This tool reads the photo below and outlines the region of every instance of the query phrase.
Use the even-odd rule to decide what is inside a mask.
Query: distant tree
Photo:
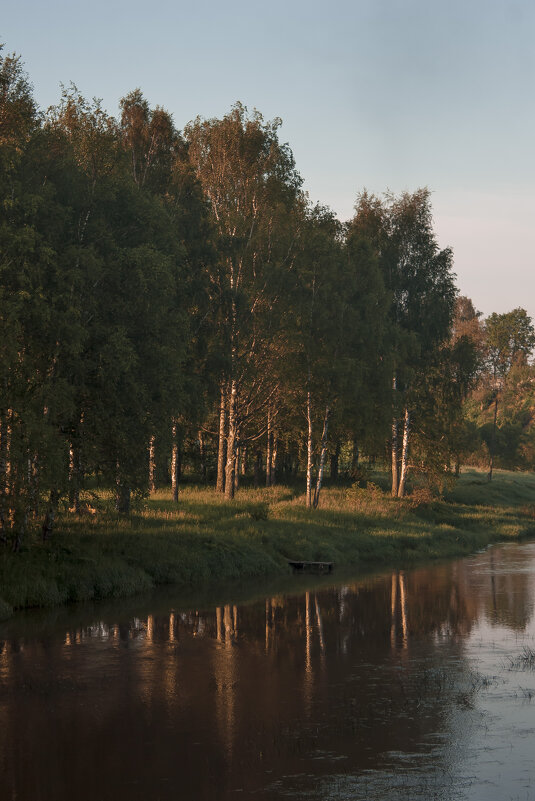
[[[157,194],[165,194],[170,183],[174,163],[177,156],[184,148],[184,143],[174,126],[171,115],[166,110],[159,107],[152,110],[140,90],[136,89],[128,94],[120,101],[121,113],[120,130],[123,147],[128,155],[132,177],[138,186],[148,188]]]
[[[517,308],[510,312],[502,314],[493,313],[485,321],[485,337],[488,363],[493,375],[503,378],[507,376],[514,363],[525,364],[535,345],[535,329],[530,318],[525,310],[521,308]]]
[[[475,344],[478,349],[482,351],[484,347],[484,326],[481,319],[482,313],[476,310],[471,299],[465,296],[458,295],[455,301],[454,312],[452,327],[452,341],[455,342],[462,337],[467,337]]]
[[[502,314],[493,313],[485,321],[485,340],[488,371],[490,380],[493,406],[493,416],[491,437],[488,443],[489,451],[489,465],[488,480],[492,480],[493,468],[496,449],[496,438],[499,400],[507,384],[512,368],[526,365],[529,356],[535,346],[535,329],[530,318],[525,310],[520,307],[510,312]]]

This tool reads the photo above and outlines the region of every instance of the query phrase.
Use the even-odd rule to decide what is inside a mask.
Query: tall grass
[[[125,519],[113,511],[110,498],[103,494],[98,498],[99,513],[77,517],[64,512],[58,521],[57,532],[50,543],[30,542],[21,554],[0,554],[0,620],[14,609],[133,595],[163,584],[177,584],[194,588],[221,580],[241,581],[288,573],[288,559],[333,561],[336,567],[409,564],[417,561],[465,554],[495,541],[535,536],[535,475],[497,471],[490,485],[481,471],[469,470],[461,478],[452,492],[442,500],[425,499],[418,501],[393,499],[375,484],[368,490],[340,486],[326,487],[318,510],[306,510],[300,489],[286,486],[241,490],[230,504],[213,490],[193,485],[184,486],[177,506],[166,489],[157,492]]]

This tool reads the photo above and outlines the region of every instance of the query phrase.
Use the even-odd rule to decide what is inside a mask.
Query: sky
[[[161,105],[171,112],[179,129],[196,116],[221,117],[238,100],[269,118],[282,117],[281,139],[290,144],[311,200],[330,206],[342,220],[350,219],[357,194],[365,188],[372,193],[412,191],[424,185],[431,190],[438,245],[453,248],[458,287],[484,315],[524,307],[535,320],[535,104],[535,4],[528,0],[296,0],[234,0],[197,2],[178,0],[92,0],[91,4],[68,0],[5,2],[0,21],[0,39],[6,51],[20,54],[34,86],[35,99],[43,109],[58,102],[62,84],[73,82],[84,96],[101,98],[108,112],[117,115],[119,98],[138,86],[152,106]]]

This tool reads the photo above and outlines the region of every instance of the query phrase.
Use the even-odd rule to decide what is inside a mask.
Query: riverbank
[[[490,485],[482,472],[467,469],[452,492],[441,501],[426,502],[426,498],[397,500],[373,485],[370,489],[325,487],[319,510],[305,510],[301,489],[279,486],[267,489],[241,489],[233,503],[227,503],[215,491],[195,486],[185,486],[178,505],[173,504],[168,491],[159,491],[126,519],[118,517],[104,497],[100,502],[102,507],[97,513],[76,517],[64,513],[51,543],[33,543],[19,554],[2,553],[0,560],[0,618],[7,618],[14,609],[52,606],[71,602],[132,596],[159,585],[172,584],[193,587],[218,580],[240,581],[288,573],[288,559],[333,561],[337,568],[410,565],[421,561],[464,555],[498,541],[517,540],[535,536],[535,475],[497,471]]]

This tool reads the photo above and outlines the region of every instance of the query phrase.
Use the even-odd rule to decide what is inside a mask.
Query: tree
[[[492,480],[496,441],[499,398],[506,385],[513,366],[520,367],[526,365],[529,356],[535,344],[535,331],[530,318],[524,309],[518,308],[510,312],[502,314],[493,313],[485,320],[485,337],[487,356],[488,370],[491,383],[493,410],[492,433],[488,444],[489,450],[489,467],[488,480]]]
[[[72,88],[66,92],[59,107],[51,112],[50,127],[61,136],[72,153],[80,171],[80,184],[75,196],[77,247],[82,256],[84,301],[83,324],[86,335],[81,362],[84,367],[76,385],[77,407],[70,429],[80,457],[75,460],[117,484],[117,509],[128,512],[131,491],[144,492],[146,485],[146,446],[157,425],[167,428],[172,408],[181,385],[181,365],[185,354],[187,321],[180,291],[184,260],[184,251],[167,205],[158,195],[141,189],[129,171],[117,123],[103,112],[98,102],[88,103]]]
[[[289,148],[278,141],[279,119],[266,123],[257,111],[250,115],[239,102],[225,118],[208,120],[198,118],[185,128],[189,158],[210,206],[217,235],[218,262],[211,275],[211,296],[216,312],[219,339],[222,346],[222,366],[219,380],[221,399],[220,427],[227,435],[220,437],[218,487],[223,486],[222,445],[226,438],[225,493],[228,499],[234,496],[236,454],[240,433],[252,405],[257,410],[268,402],[269,391],[256,366],[266,349],[269,326],[264,322],[271,314],[276,301],[280,271],[288,267],[292,251],[292,235],[288,236],[288,223],[301,183]]]
[[[455,301],[454,314],[452,326],[452,341],[455,342],[462,337],[466,337],[470,339],[480,351],[483,349],[484,335],[484,328],[481,319],[482,313],[476,310],[471,299],[465,296],[459,295]]]
[[[82,336],[76,299],[71,291],[77,280],[77,272],[65,235],[71,213],[62,196],[62,186],[70,169],[56,149],[54,138],[44,126],[31,97],[31,89],[17,57],[0,58],[0,74],[2,122],[0,188],[4,200],[0,212],[0,328],[0,368],[2,376],[0,391],[0,525],[4,539],[10,540],[15,550],[20,547],[31,514],[38,516],[40,495],[47,494],[55,501],[64,476],[64,426],[72,413],[73,395],[65,365],[72,368],[79,356]]]
[[[386,218],[386,240],[382,262],[387,287],[392,294],[391,316],[392,346],[394,365],[393,391],[394,399],[394,417],[392,427],[392,494],[402,498],[405,494],[409,463],[410,434],[419,402],[418,398],[429,366],[436,357],[437,351],[449,336],[452,321],[455,297],[454,276],[452,270],[452,253],[450,249],[439,250],[433,230],[429,189],[420,189],[412,194],[405,193],[398,198],[391,196],[387,197]],[[398,442],[401,413],[403,418],[403,432],[401,453]]]
[[[391,293],[387,290],[381,262],[386,247],[386,209],[379,199],[365,192],[358,196],[354,217],[347,227],[345,242],[348,275],[346,289],[352,312],[351,330],[352,334],[351,351],[354,363],[343,406],[343,418],[345,430],[353,442],[353,469],[355,469],[360,450],[372,455],[382,452],[391,420],[391,388],[393,367],[392,354],[392,325],[390,317]]]

